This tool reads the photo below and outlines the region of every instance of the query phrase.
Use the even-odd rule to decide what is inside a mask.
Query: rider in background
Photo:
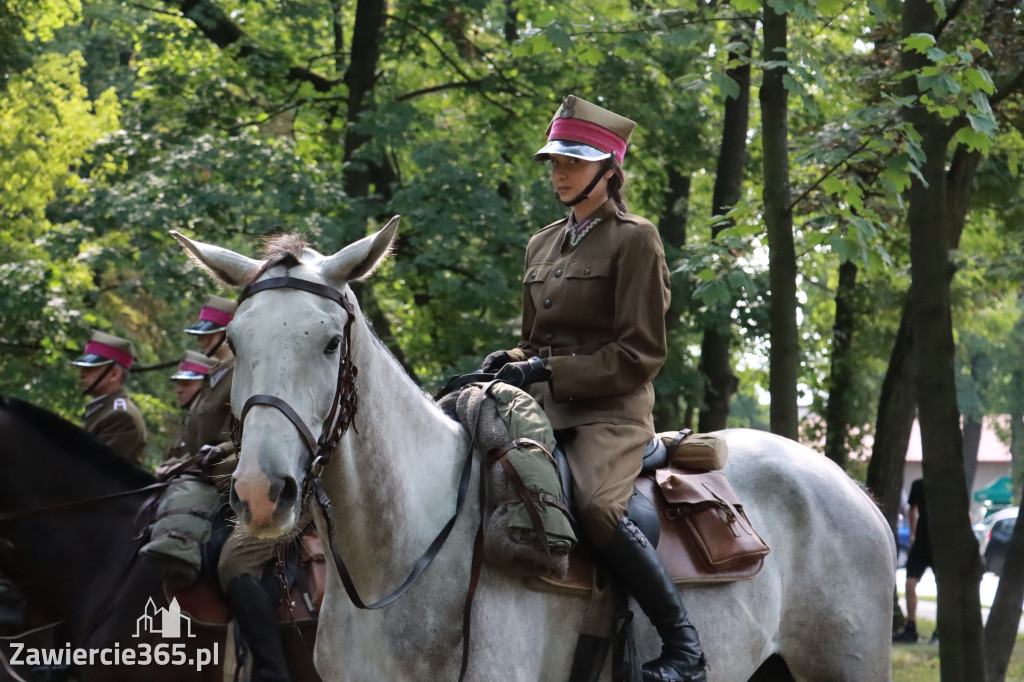
[[[262,578],[268,566],[276,560],[278,543],[258,540],[235,528],[221,550],[217,566],[217,575],[223,591],[253,658],[253,682],[284,682],[290,680],[275,608],[276,596],[263,588]],[[188,422],[184,431],[185,453],[205,452],[204,464],[212,467],[216,478],[222,482],[222,492],[227,492],[237,459],[231,436],[231,412],[230,397],[234,366],[234,356],[226,342],[226,329],[237,308],[236,302],[211,294],[200,312],[198,321],[186,329],[185,333],[193,335],[203,352],[217,362],[203,382],[203,386],[189,410]]]
[[[80,368],[79,377],[83,393],[93,398],[86,406],[83,419],[83,428],[98,440],[116,451],[128,460],[138,463],[143,459],[147,436],[146,428],[141,413],[136,405],[126,393],[125,386],[130,379],[130,369],[135,359],[133,345],[125,339],[94,330],[81,356],[70,363]]]
[[[219,463],[216,474],[230,474],[234,467],[234,447],[231,437],[231,416],[230,397],[234,365],[234,356],[226,342],[226,327],[233,317],[236,307],[235,302],[212,294],[201,309],[197,321],[185,329],[185,333],[193,336],[202,352],[213,364],[202,381],[197,394],[193,399],[186,414],[178,443],[171,451],[179,455],[191,456],[201,452],[205,453],[204,463],[207,468]]]
[[[548,142],[532,158],[550,163],[551,180],[558,200],[570,210],[567,216],[535,233],[528,244],[525,261],[521,340],[515,349],[492,352],[481,365],[482,372],[497,372],[497,378],[529,390],[543,407],[564,448],[573,475],[577,517],[586,535],[629,590],[663,639],[661,656],[643,666],[643,680],[705,682],[705,658],[678,591],[652,544],[625,514],[635,478],[640,473],[645,446],[655,435],[653,420],[654,391],[651,383],[664,362],[667,351],[664,317],[670,301],[669,274],[660,237],[653,223],[627,212],[622,196],[623,174],[621,166],[635,122],[572,95],[565,98],[548,128]]]
[[[180,427],[167,453],[166,460],[176,460],[188,457],[192,448],[189,443],[189,435],[192,430],[190,408],[199,394],[204,385],[204,380],[212,369],[218,364],[217,360],[197,351],[188,350],[181,361],[175,374],[170,377],[175,383],[179,407],[183,410]]]

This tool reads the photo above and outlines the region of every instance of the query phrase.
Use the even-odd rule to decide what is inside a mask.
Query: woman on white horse
[[[536,161],[550,161],[552,183],[559,201],[571,209],[568,216],[540,230],[530,239],[525,259],[522,340],[515,349],[496,351],[485,358],[481,370],[509,383],[528,388],[543,407],[561,439],[573,476],[577,518],[585,534],[633,595],[662,638],[662,656],[642,666],[644,681],[705,682],[705,657],[675,585],[650,542],[625,514],[635,479],[640,472],[645,445],[654,437],[652,380],[663,365],[667,350],[664,317],[670,301],[669,274],[660,237],[654,224],[627,211],[622,197],[623,175],[621,166],[635,122],[572,95],[565,98],[548,129],[548,143],[533,156]]]

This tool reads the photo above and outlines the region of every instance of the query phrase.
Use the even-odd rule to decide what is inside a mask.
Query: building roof
[[[1010,463],[1011,455],[1009,445],[1001,440],[996,429],[1008,431],[1009,425],[1009,416],[988,417],[984,418],[978,454],[978,462]],[[916,419],[913,425],[908,448],[906,460],[910,462],[922,462],[922,454],[921,435],[918,423]]]

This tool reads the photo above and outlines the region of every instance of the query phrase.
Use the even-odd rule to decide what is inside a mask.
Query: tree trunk
[[[985,682],[1001,682],[1005,680],[1011,656],[1017,637],[1024,599],[1024,522],[1018,522],[1014,527],[998,586],[984,631],[984,642],[986,673]]]
[[[836,307],[831,358],[831,373],[828,402],[826,410],[826,434],[825,455],[845,470],[848,462],[847,442],[849,425],[850,395],[852,391],[852,371],[850,351],[854,329],[855,313],[854,297],[858,268],[851,260],[840,264],[836,300]]]
[[[797,385],[799,361],[799,345],[796,315],[797,306],[796,289],[797,270],[792,221],[788,150],[788,94],[783,79],[787,72],[785,64],[764,70],[760,99],[762,115],[764,171],[764,212],[769,247],[770,325],[769,375],[770,407],[770,428],[773,433],[796,440],[798,435]],[[763,2],[764,61],[787,61],[787,14],[778,14],[769,2]]]
[[[939,597],[940,667],[942,680],[984,680],[984,666],[978,585],[981,577],[981,566],[970,523],[955,381],[954,346],[950,301],[949,224],[947,213],[945,163],[951,132],[938,117],[918,103],[906,110],[906,117],[919,133],[925,158],[921,173],[923,179],[915,176],[910,187],[908,217],[911,235],[912,297],[914,301],[913,334],[915,341],[914,372],[922,437],[924,481]],[[902,34],[935,33],[937,18],[931,0],[907,0],[904,4]],[[915,71],[931,64],[927,56],[905,50],[901,56],[903,71]],[[905,94],[919,96],[914,77],[904,80]]]
[[[688,218],[688,204],[691,186],[691,175],[675,168],[668,168],[668,184],[664,196],[665,204],[658,226],[665,246],[667,258],[671,259],[678,257],[679,251],[686,243]],[[686,428],[685,417],[680,414],[684,387],[677,381],[665,382],[656,382],[656,398],[653,416],[658,431]],[[678,326],[681,315],[685,313],[680,297],[673,297],[666,315],[666,333]],[[682,365],[682,349],[670,344],[666,364],[676,368]],[[675,372],[668,370],[665,376],[674,376]]]
[[[743,42],[745,49],[742,54],[729,53],[729,61],[741,61],[740,65],[725,72],[740,86],[736,97],[727,97],[724,106],[724,124],[712,200],[712,216],[724,216],[741,199],[743,183],[743,172],[746,160],[747,129],[749,122],[751,44],[754,40],[749,30],[732,36],[731,42]],[[738,386],[738,379],[732,371],[731,360],[731,312],[733,305],[719,307],[706,315],[701,350],[700,368],[705,382],[704,404],[699,416],[699,432],[707,432],[726,428],[731,398]],[[721,231],[731,225],[731,221],[721,220],[712,225],[712,239],[716,238]]]
[[[1013,490],[1020,491],[1024,483],[1024,415],[1018,407],[1010,413],[1011,429],[1011,473]],[[1019,371],[1014,373],[1014,380],[1024,380]],[[1022,384],[1014,384],[1019,386]]]
[[[966,485],[968,493],[972,490],[977,467],[980,443],[983,427],[983,418],[965,417],[963,429],[963,443],[965,474]]]
[[[881,391],[875,431],[875,438],[867,473],[866,484],[877,500],[894,533],[896,529],[904,479],[905,462],[916,411],[916,398],[913,385],[912,362],[914,348],[911,325],[912,304],[909,296],[906,300]]]
[[[368,107],[377,76],[381,35],[385,24],[387,3],[383,0],[359,0],[356,7],[349,66],[344,75],[344,82],[348,88],[347,107],[347,123],[344,139],[344,183],[347,193],[354,197],[367,197],[373,188],[380,192],[387,187],[373,187],[375,177],[388,175],[378,166],[387,163],[386,159],[379,161],[371,160],[363,148],[372,138],[360,129],[361,118]]]

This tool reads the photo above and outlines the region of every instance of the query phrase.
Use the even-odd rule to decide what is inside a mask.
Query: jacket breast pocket
[[[614,278],[611,258],[597,258],[570,262],[565,268],[565,293],[585,314],[593,315],[596,310],[607,311],[614,301]]]

